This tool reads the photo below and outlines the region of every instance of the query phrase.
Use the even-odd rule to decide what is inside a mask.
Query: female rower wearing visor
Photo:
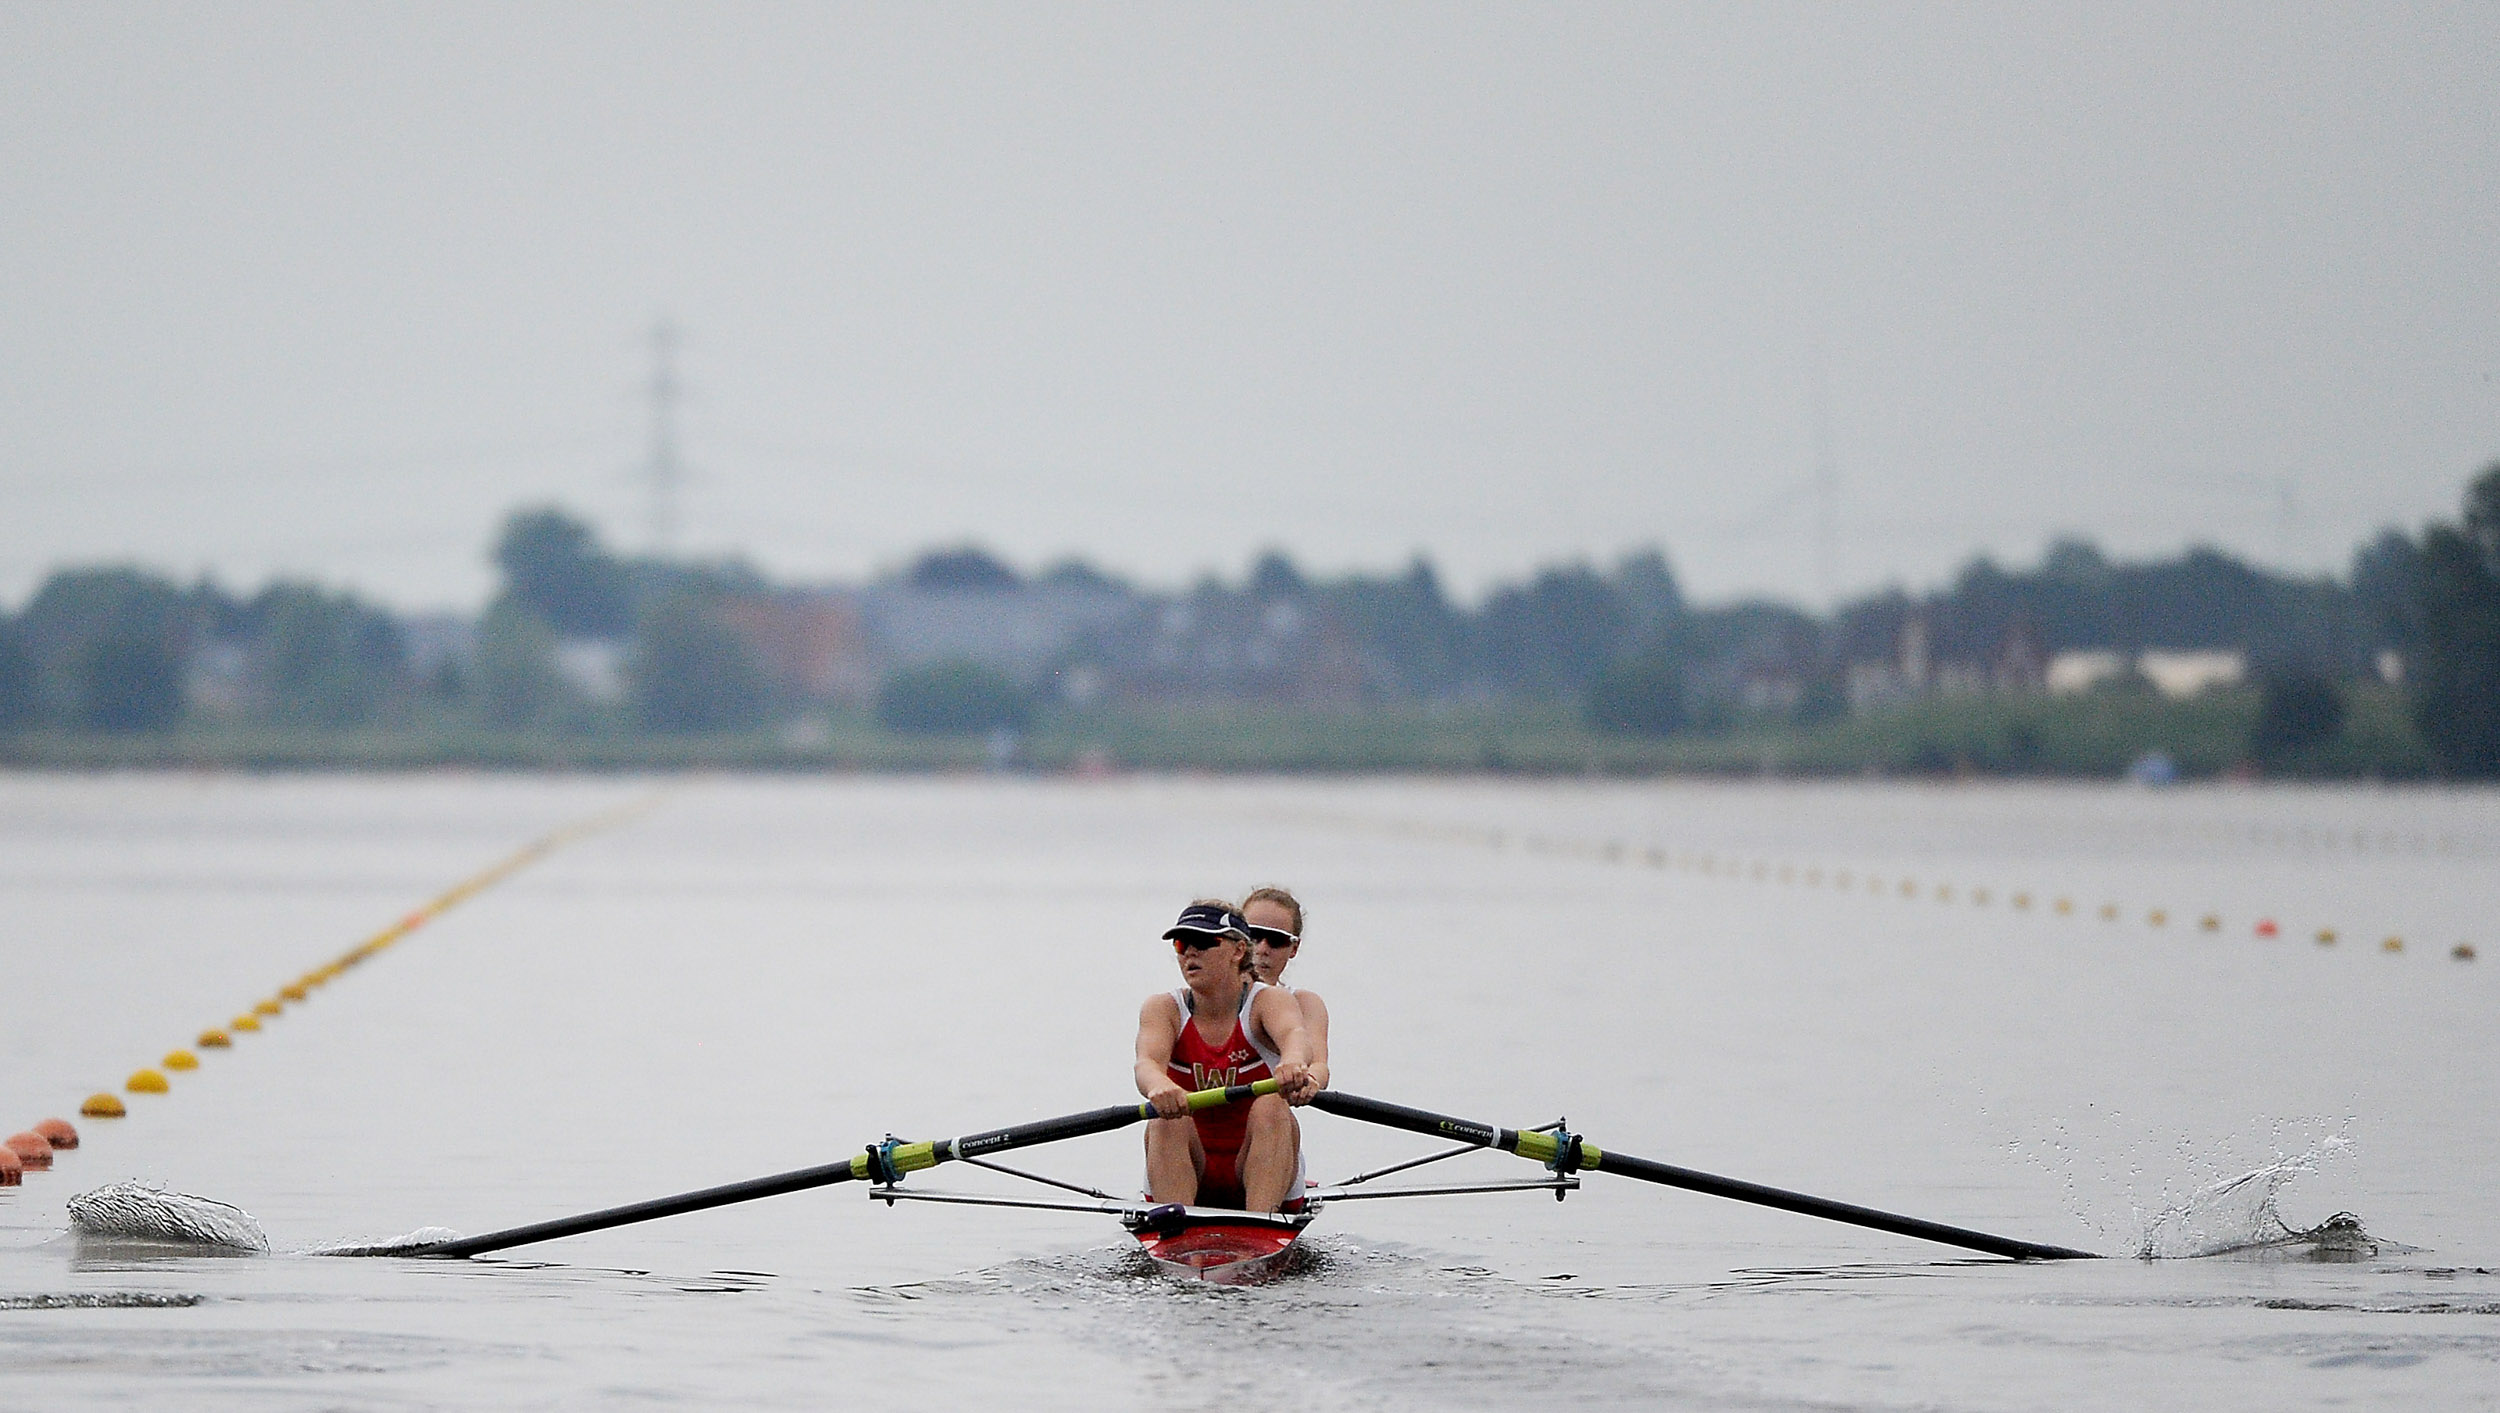
[[[1164,935],[1174,947],[1184,987],[1148,997],[1140,1011],[1135,1070],[1138,1091],[1157,1111],[1145,1134],[1148,1188],[1152,1201],[1276,1212],[1303,1186],[1298,1122],[1290,1107],[1306,1103],[1321,1087],[1311,1072],[1312,1040],[1292,996],[1258,981],[1252,971],[1247,923],[1232,906],[1217,899],[1192,903]],[[1278,1093],[1190,1113],[1185,1102],[1189,1092],[1249,1084],[1269,1077],[1278,1081]]]
[[[1298,1005],[1306,1031],[1310,1032],[1313,1058],[1310,1068],[1320,1089],[1329,1086],[1329,1013],[1319,993],[1288,985],[1283,978],[1286,967],[1297,955],[1304,926],[1304,908],[1289,890],[1271,885],[1253,889],[1244,899],[1241,910],[1251,942],[1252,965],[1259,980],[1288,994]]]

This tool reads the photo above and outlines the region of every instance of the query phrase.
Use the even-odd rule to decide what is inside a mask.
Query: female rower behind
[[[1252,961],[1258,979],[1295,999],[1311,1041],[1313,1059],[1309,1069],[1319,1088],[1329,1087],[1329,1013],[1319,993],[1286,985],[1282,977],[1288,964],[1297,956],[1304,925],[1304,908],[1288,889],[1264,885],[1247,894],[1241,909],[1252,944]]]

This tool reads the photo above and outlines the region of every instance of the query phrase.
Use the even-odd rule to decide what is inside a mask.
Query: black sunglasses
[[[1229,936],[1191,932],[1182,934],[1171,939],[1176,952],[1206,950],[1228,940],[1240,940]]]
[[[1252,924],[1246,927],[1250,937],[1255,941],[1279,947],[1296,946],[1299,940],[1298,934],[1283,929]]]

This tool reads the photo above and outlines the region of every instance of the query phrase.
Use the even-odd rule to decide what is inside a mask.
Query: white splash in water
[[[119,1241],[260,1254],[269,1251],[268,1239],[251,1216],[238,1207],[136,1181],[122,1181],[70,1198],[67,1205],[73,1231],[83,1240]]]
[[[460,1233],[450,1228],[430,1226],[376,1242],[335,1244],[311,1249],[301,1254],[315,1256],[386,1256],[410,1254],[459,1237]]]
[[[2352,1143],[2339,1135],[2328,1135],[2306,1150],[2236,1175],[2212,1181],[2147,1217],[2138,1208],[2139,1228],[2133,1254],[2146,1259],[2192,1258],[2287,1242],[2307,1235],[2284,1220],[2275,1204],[2280,1191],[2295,1178],[2315,1174],[2323,1161],[2349,1153]]]
[[[2352,1119],[2253,1121],[2267,1136],[2252,1144],[2245,1135],[2197,1138],[2181,1133],[2169,1147],[2129,1125],[2117,1111],[2089,1103],[2072,1121],[2052,1121],[2046,1134],[2007,1147],[2058,1178],[2070,1211],[2102,1235],[2101,1245],[2147,1259],[2190,1258],[2236,1252],[2295,1252],[2325,1259],[2355,1259],[2379,1248],[2350,1214],[2340,1214],[2312,1229],[2293,1225],[2278,1211],[2278,1197],[2296,1179],[2316,1173],[2325,1161],[2350,1155]]]

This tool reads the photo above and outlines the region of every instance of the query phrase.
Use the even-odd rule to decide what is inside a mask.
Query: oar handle
[[[1623,1176],[2018,1259],[2093,1259],[2098,1253],[2013,1239],[1734,1179],[1613,1152],[1582,1141],[1577,1164],[1583,1170],[1612,1172]],[[1336,1091],[1322,1091],[1312,1099],[1313,1106],[1348,1118],[1496,1149],[1550,1164],[1557,1158],[1561,1141],[1552,1134],[1514,1130]]]
[[[1152,1104],[1140,1102],[987,1131],[940,1142],[889,1142],[842,1161],[425,1246],[395,1249],[392,1254],[447,1258],[464,1257],[802,1190],[856,1180],[889,1180],[950,1161],[1114,1130],[1155,1116]],[[1278,1083],[1271,1078],[1250,1084],[1190,1093],[1187,1106],[1193,1112],[1277,1092]]]

